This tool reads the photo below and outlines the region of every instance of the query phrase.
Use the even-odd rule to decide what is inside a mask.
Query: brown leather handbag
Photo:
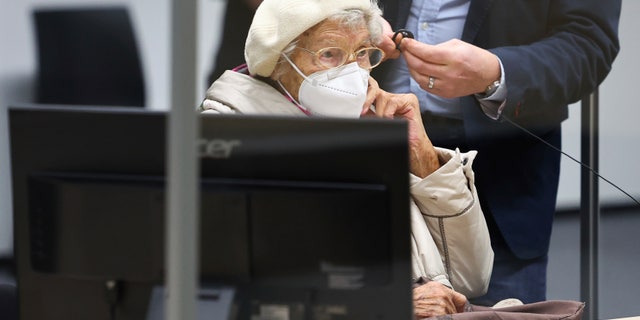
[[[585,304],[583,302],[564,300],[551,300],[546,301],[500,308],[495,308],[471,305],[468,311],[461,313],[428,318],[430,320],[577,320],[582,318]]]

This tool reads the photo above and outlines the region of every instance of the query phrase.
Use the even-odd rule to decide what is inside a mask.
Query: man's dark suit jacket
[[[249,7],[245,1],[239,0],[231,0],[227,2],[225,10],[222,38],[213,66],[212,72],[207,77],[206,89],[225,72],[224,71],[232,69],[239,66],[245,62],[244,55],[244,46],[255,11],[255,10]]]
[[[508,91],[503,116],[542,137],[549,137],[551,143],[559,146],[560,123],[568,117],[567,105],[578,101],[592,92],[605,79],[619,50],[618,25],[622,0],[472,0],[461,40],[489,50],[498,56],[503,63]],[[483,114],[474,96],[461,97],[467,147],[479,151],[474,167],[485,214],[495,221],[504,239],[515,255],[524,260],[547,254],[558,187],[560,154],[505,121],[493,121]],[[385,16],[395,30],[405,27],[411,0],[382,0],[382,4]],[[374,75],[384,89],[384,63]]]

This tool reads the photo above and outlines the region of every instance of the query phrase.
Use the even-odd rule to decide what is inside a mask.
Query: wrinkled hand
[[[463,312],[467,301],[465,296],[455,291],[436,281],[430,281],[418,287],[413,289],[413,297],[414,311],[415,315],[418,319],[456,313]]]
[[[410,171],[417,176],[424,178],[439,168],[440,164],[437,154],[432,144],[425,131],[420,112],[419,103],[416,96],[412,94],[395,94],[389,93],[379,88],[377,81],[370,77],[367,97],[361,113],[362,116],[373,116],[392,119],[400,117],[408,120],[409,133]],[[371,104],[375,106],[375,111],[370,109]]]
[[[446,98],[454,98],[484,92],[489,84],[500,79],[501,74],[499,60],[493,53],[457,39],[452,40],[436,45],[430,45],[411,39],[404,39],[401,44],[402,53],[407,63],[411,76],[420,84],[421,88],[433,94]],[[436,78],[433,88],[429,89],[429,76]]]

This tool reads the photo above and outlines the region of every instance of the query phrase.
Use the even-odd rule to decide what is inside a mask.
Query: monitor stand
[[[235,289],[231,287],[202,287],[198,290],[197,309],[197,320],[220,319],[231,319],[233,301]],[[148,310],[146,320],[160,320],[165,319],[165,301],[166,295],[164,286],[155,286],[152,291]]]

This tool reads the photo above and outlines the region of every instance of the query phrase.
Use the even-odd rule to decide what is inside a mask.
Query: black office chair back
[[[0,318],[7,320],[17,320],[18,318],[17,295],[15,286],[10,284],[0,284]]]
[[[145,92],[142,69],[134,31],[127,9],[123,7],[112,7],[108,8],[36,9],[33,13],[37,38],[38,56],[37,103],[94,105],[138,106],[142,108],[145,104]]]

